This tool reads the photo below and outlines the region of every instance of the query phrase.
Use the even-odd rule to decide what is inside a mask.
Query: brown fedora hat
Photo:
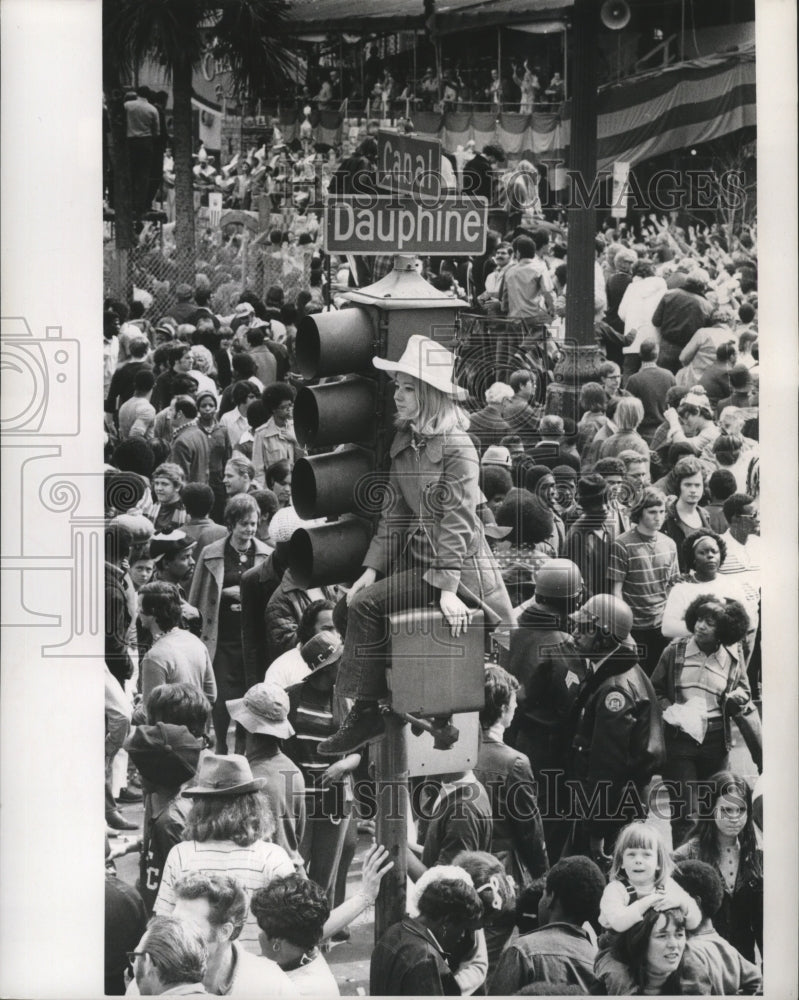
[[[222,756],[209,754],[201,760],[196,785],[185,789],[182,794],[191,797],[205,797],[241,795],[261,790],[267,781],[263,778],[253,778],[249,762],[243,755],[233,754]]]

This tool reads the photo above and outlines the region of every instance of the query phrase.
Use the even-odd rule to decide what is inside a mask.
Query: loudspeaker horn
[[[628,24],[631,18],[631,11],[628,3],[623,0],[605,0],[601,7],[600,14],[602,23],[608,28],[614,30],[621,30]]]

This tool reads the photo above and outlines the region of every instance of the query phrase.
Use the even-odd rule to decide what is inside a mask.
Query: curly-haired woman
[[[674,845],[680,845],[696,811],[696,783],[727,767],[731,742],[731,718],[755,714],[740,644],[750,626],[745,607],[737,601],[700,593],[685,612],[685,623],[691,635],[674,641],[663,652],[652,676],[652,682],[665,714],[666,759],[662,774],[669,785],[672,808],[672,832]]]

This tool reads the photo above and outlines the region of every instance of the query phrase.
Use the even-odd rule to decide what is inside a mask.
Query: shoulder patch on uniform
[[[580,683],[579,677],[573,672],[570,669],[565,676],[565,683],[568,688],[572,686]]]
[[[625,704],[625,698],[619,691],[611,691],[606,696],[604,700],[605,707],[608,711],[615,712],[621,711]]]

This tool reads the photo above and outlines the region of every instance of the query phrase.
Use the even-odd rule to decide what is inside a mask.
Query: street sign
[[[485,253],[488,206],[485,198],[458,196],[437,199],[435,207],[426,207],[416,199],[406,197],[356,195],[330,198],[325,205],[325,252],[338,254],[351,253],[367,256],[394,254],[465,256]]]
[[[424,139],[380,130],[377,135],[378,148],[377,177],[378,186],[395,192],[408,194],[415,191],[423,195],[439,196],[444,186],[441,177],[441,142],[435,139]]]

